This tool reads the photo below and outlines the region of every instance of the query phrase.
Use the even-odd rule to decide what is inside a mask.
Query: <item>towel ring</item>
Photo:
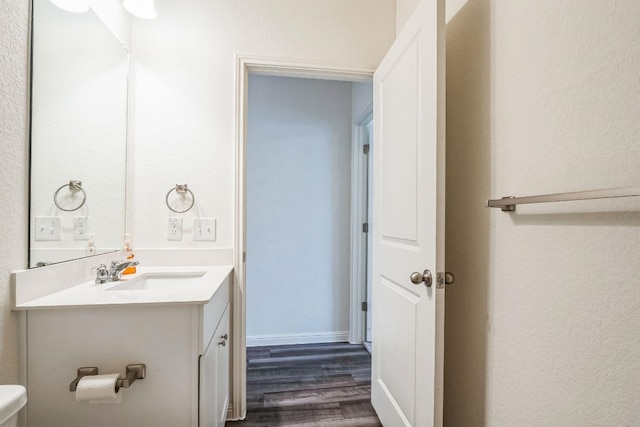
[[[188,188],[187,184],[176,184],[175,188],[170,189],[166,196],[165,201],[168,208],[172,211],[176,213],[184,213],[190,210],[194,206],[195,202],[195,197],[192,191]],[[174,190],[176,193],[184,196],[187,192],[191,195],[192,201],[190,205],[184,210],[177,210],[171,207],[169,203],[169,197]]]
[[[55,191],[54,196],[54,202],[58,209],[63,211],[70,212],[75,211],[79,209],[85,204],[86,200],[86,193],[82,187],[82,182],[78,180],[70,180],[69,183],[61,186]],[[77,207],[68,209],[61,206],[58,201],[58,195],[61,190],[66,187],[69,187],[69,189],[73,194],[79,190],[82,194],[82,201]]]

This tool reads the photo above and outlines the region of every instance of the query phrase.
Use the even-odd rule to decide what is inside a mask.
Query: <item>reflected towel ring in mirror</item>
[[[78,180],[70,180],[69,183],[61,186],[55,191],[54,196],[54,202],[58,209],[63,211],[70,212],[75,211],[79,209],[85,204],[86,200],[86,193],[82,187],[82,182]],[[82,200],[79,205],[73,208],[63,208],[60,204],[58,200],[58,194],[63,188],[68,187],[74,199],[76,194],[79,190],[82,194]]]
[[[175,188],[170,189],[166,196],[166,204],[168,208],[172,211],[176,213],[184,213],[190,210],[194,206],[195,202],[195,197],[192,191],[188,188],[187,184],[176,184]],[[169,197],[173,191],[180,195],[184,198],[185,194],[188,193],[191,195],[192,200],[190,205],[186,209],[182,210],[177,210],[172,207],[169,202]]]

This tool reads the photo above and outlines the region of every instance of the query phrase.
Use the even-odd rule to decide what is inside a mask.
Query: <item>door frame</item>
[[[371,104],[353,121],[351,175],[351,239],[350,284],[351,290],[349,343],[364,343],[366,336],[366,312],[362,310],[362,302],[368,302],[366,292],[367,266],[367,250],[368,234],[363,232],[361,224],[367,217],[367,194],[365,194],[364,184],[368,178],[368,171],[365,167],[372,152],[365,156],[362,149],[368,134],[366,130],[367,124],[373,120],[373,99]]]
[[[246,217],[246,167],[248,88],[249,74],[253,74],[288,77],[315,78],[359,82],[371,82],[376,67],[349,66],[329,63],[315,63],[295,61],[290,59],[244,55],[236,55],[235,66],[235,163],[234,262],[233,289],[231,297],[231,331],[232,335],[231,380],[231,402],[228,413],[228,419],[237,420],[246,417],[246,289],[245,285]]]

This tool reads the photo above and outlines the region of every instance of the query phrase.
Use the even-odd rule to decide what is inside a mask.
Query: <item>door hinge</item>
[[[368,304],[366,301],[361,303],[361,309],[363,312],[367,312],[368,310]]]
[[[370,144],[364,144],[363,147],[363,154],[367,155],[368,153],[369,155],[370,149]]]
[[[367,223],[363,223],[362,225],[362,229],[363,233],[368,233],[369,229],[369,224]]]
[[[246,262],[246,252],[243,252],[242,257],[242,261],[245,262]]]

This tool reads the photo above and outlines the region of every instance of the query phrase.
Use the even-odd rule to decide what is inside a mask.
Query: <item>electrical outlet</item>
[[[216,238],[216,218],[195,218],[193,224],[193,241],[214,241]]]
[[[168,217],[168,231],[167,240],[182,240],[182,217]]]
[[[75,216],[73,219],[73,236],[74,240],[89,240],[89,216]]]
[[[56,216],[52,217],[37,216],[35,219],[35,241],[58,241],[62,240],[61,225],[61,217]]]

